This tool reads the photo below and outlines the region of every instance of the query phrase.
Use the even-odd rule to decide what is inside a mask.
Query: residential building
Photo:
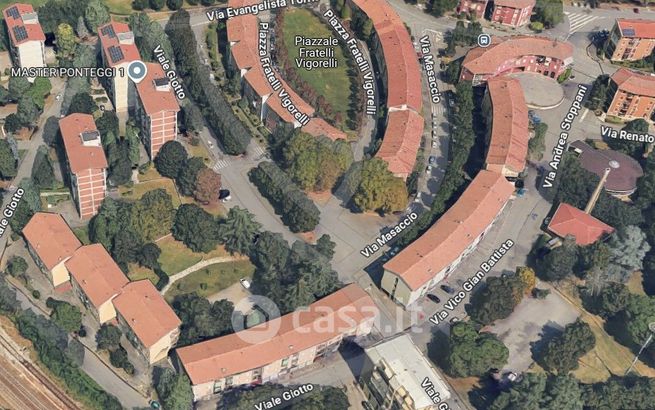
[[[27,243],[28,250],[35,262],[48,278],[55,288],[63,290],[69,282],[70,277],[65,263],[81,245],[80,242],[61,215],[52,213],[37,212],[24,227],[22,233]]]
[[[528,24],[534,7],[536,3],[536,0],[493,0],[493,10],[491,14],[491,21],[517,28],[518,27]]]
[[[424,120],[422,116],[411,110],[389,111],[387,118],[387,126],[380,146],[375,156],[384,160],[388,163],[389,171],[396,176],[405,179],[411,174],[415,167],[417,153],[419,149],[424,129]]]
[[[583,141],[575,141],[569,144],[569,150],[577,154],[582,168],[602,178],[605,170],[609,168],[609,174],[604,185],[604,189],[610,194],[620,198],[626,199],[637,190],[637,180],[643,175],[643,171],[638,161],[627,155],[617,151],[607,149],[601,150],[594,149]]]
[[[652,54],[655,47],[655,21],[642,19],[617,19],[607,41],[606,52],[611,61],[634,61],[644,59]]]
[[[166,142],[175,140],[178,132],[177,117],[180,107],[169,80],[159,63],[146,63],[147,73],[143,80],[136,85],[137,91],[136,117],[141,129],[143,142],[151,159],[155,158],[160,149]]]
[[[561,238],[565,238],[571,235],[575,240],[576,244],[580,246],[586,246],[592,244],[610,234],[615,230],[613,228],[585,212],[565,203],[560,203],[556,211],[553,215],[547,227],[548,231]]]
[[[110,79],[104,84],[112,101],[116,112],[121,113],[128,111],[128,109],[134,107],[136,97],[134,84],[127,75],[127,71],[129,64],[133,61],[140,60],[140,55],[134,39],[134,34],[130,29],[128,24],[114,21],[97,28],[100,41],[102,60],[105,67],[111,67],[117,70],[121,70],[117,75]]]
[[[108,165],[102,145],[100,135],[97,129],[92,115],[76,113],[60,119],[59,125],[65,149],[68,169],[73,197],[77,204],[79,214],[82,219],[87,219],[96,214],[106,195],[106,179]]]
[[[151,365],[167,357],[169,351],[175,344],[179,337],[179,328],[181,321],[154,286],[148,279],[128,283],[122,289],[120,294],[114,298],[113,302],[117,315],[119,326],[123,328],[128,339]]]
[[[490,124],[487,137],[488,147],[485,162],[485,169],[500,173],[506,177],[515,178],[525,169],[529,137],[528,124],[529,126],[528,111],[522,88],[519,81],[513,78],[500,77],[490,79],[487,83],[487,89],[483,105],[484,105],[488,114],[487,123]]]
[[[111,257],[102,244],[91,244],[79,248],[73,253],[72,257],[64,263],[71,276],[72,288],[84,304],[92,313],[95,318],[102,324],[116,318],[116,311],[112,302],[115,297],[120,294],[122,289],[129,281],[120,268]]]
[[[309,365],[322,357],[335,352],[344,339],[360,339],[369,334],[377,313],[377,307],[368,294],[356,284],[351,284],[313,303],[306,309],[299,310],[242,331],[177,349],[175,363],[179,370],[186,372],[191,381],[195,400],[201,400],[235,387],[257,384],[275,380],[280,376]]]
[[[488,2],[488,0],[460,0],[456,10],[458,14],[466,14],[477,20],[483,19],[484,17]]]
[[[481,170],[466,189],[457,202],[435,223],[421,236],[386,263],[381,283],[382,290],[386,292],[392,300],[406,308],[426,294],[428,290],[447,277],[466,256],[470,254],[489,230],[514,193],[514,186],[500,173],[485,170]]]
[[[309,134],[313,136],[324,136],[334,141],[334,140],[343,139],[343,140],[347,139],[347,134],[328,123],[321,118],[315,117],[309,121],[309,123],[301,128],[301,131]]]
[[[529,36],[514,36],[512,37],[492,37],[492,44],[487,47],[475,47],[468,52],[463,61],[460,77],[463,80],[472,81],[474,86],[483,84],[490,78],[511,73],[524,72],[532,72],[541,74],[555,79],[564,72],[573,62],[573,46],[569,43],[545,37]]]
[[[38,19],[38,15],[30,4],[17,3],[8,7],[3,10],[3,15],[7,30],[9,40],[10,52],[14,64],[22,68],[39,67],[45,67],[45,36]]]
[[[617,117],[623,120],[628,121],[640,118],[650,121],[653,116],[655,105],[655,76],[639,72],[621,68],[610,77],[608,95],[609,104],[606,111],[607,115]]]
[[[413,342],[409,335],[401,334],[366,348],[359,383],[367,399],[368,408],[375,410],[397,409],[414,410],[430,410],[440,408],[438,403],[443,403],[451,397],[450,392],[446,383],[434,367]]]

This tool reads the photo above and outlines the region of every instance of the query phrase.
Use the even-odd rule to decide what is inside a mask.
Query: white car
[[[240,281],[241,285],[247,290],[251,287],[251,284],[248,279],[244,278],[243,277]]]

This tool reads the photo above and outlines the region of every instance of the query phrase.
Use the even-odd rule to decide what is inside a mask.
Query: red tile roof
[[[92,115],[76,113],[59,120],[59,125],[71,171],[75,174],[88,169],[104,169],[108,167],[107,161],[102,146],[84,146],[82,140],[81,133],[86,132],[97,131],[97,129]]]
[[[328,123],[324,120],[320,118],[312,118],[307,125],[303,126],[301,130],[315,137],[324,136],[329,138],[332,140],[343,139],[347,138],[347,134]]]
[[[424,119],[418,114],[409,110],[389,111],[387,127],[381,144],[376,156],[386,161],[389,165],[389,169],[393,174],[407,176],[413,171],[424,128]]]
[[[387,87],[388,91],[387,102],[387,108],[398,107],[406,105],[420,113],[422,107],[422,96],[421,73],[415,49],[408,32],[403,22],[390,4],[385,1],[373,0],[354,0],[353,2],[363,11],[372,22],[382,47],[387,73]]]
[[[421,236],[384,265],[384,269],[397,275],[413,290],[418,289],[460,257],[464,252],[485,230],[494,220],[511,197],[514,191],[514,186],[510,183],[499,173],[481,170],[455,204],[433,225]]]
[[[651,97],[655,97],[655,76],[637,71],[633,71],[625,68],[619,68],[610,78],[618,85],[619,89],[629,93],[639,95]]]
[[[112,301],[117,311],[145,347],[150,347],[176,328],[182,323],[175,313],[148,279],[131,282],[124,286],[120,294]]]
[[[141,59],[138,49],[134,41],[134,36],[130,29],[128,24],[114,21],[102,26],[98,27],[99,38],[105,57],[105,61],[112,67],[125,63]],[[112,59],[112,49],[120,50],[120,52],[113,52],[120,58]],[[122,35],[125,37],[122,41],[118,35]]]
[[[620,29],[623,37],[636,38],[655,39],[655,21],[651,20],[639,19],[617,19],[616,22]],[[630,33],[631,30],[634,34]]]
[[[74,252],[72,257],[64,263],[71,275],[79,285],[86,296],[93,305],[98,308],[113,297],[121,292],[122,287],[130,282],[106,250],[102,244],[92,244],[81,247]]]
[[[147,73],[143,80],[136,85],[140,100],[143,104],[146,115],[152,115],[163,111],[174,112],[181,111],[173,90],[169,83],[168,90],[158,90],[155,84],[155,80],[160,79],[170,81],[164,72],[161,66],[157,63],[146,63]]]
[[[516,36],[512,37],[492,37],[492,45],[486,48],[476,47],[469,51],[463,61],[463,67],[474,74],[481,74],[494,73],[498,67],[509,60],[518,59],[525,56],[542,56],[554,58],[564,61],[573,58],[573,47],[571,43],[554,40],[546,37],[528,36]]]
[[[352,330],[357,326],[372,320],[377,314],[377,307],[368,294],[356,284],[352,284],[310,305],[308,309],[295,312],[256,326],[247,330],[177,349],[176,353],[194,385],[221,379],[270,364],[293,354],[332,340],[341,334]],[[277,329],[273,336],[269,336],[266,329]]]
[[[22,230],[23,235],[44,265],[47,270],[53,269],[56,265],[70,257],[81,244],[61,215],[52,213],[37,212]]]
[[[260,64],[259,58],[257,52],[257,44],[253,45],[251,41],[241,41],[231,46],[231,55],[235,62],[236,66],[240,69],[249,69],[256,66]]]
[[[230,42],[238,42],[246,40],[252,41],[252,32],[258,32],[258,19],[255,15],[249,14],[247,15],[240,16],[227,19],[226,23],[227,37]],[[230,7],[236,7],[231,5],[230,5]]]
[[[13,44],[16,45],[30,41],[45,41],[45,35],[37,19],[28,19],[28,21],[24,21],[23,15],[32,13],[36,16],[32,5],[28,4],[16,3],[4,9],[3,14],[10,38]],[[21,30],[21,27],[25,29],[26,37],[20,40],[16,39],[16,30]],[[9,14],[14,11],[15,7],[15,13],[19,15],[16,19]]]
[[[499,7],[499,6],[512,8],[521,9],[528,7],[534,7],[536,3],[536,0],[494,0],[494,7]]]
[[[274,92],[268,80],[265,75],[261,65],[257,64],[244,75],[244,80],[250,85],[257,95],[261,98],[270,94]]]
[[[489,80],[487,84],[487,90],[491,98],[493,115],[491,136],[486,161],[487,169],[500,172],[505,166],[518,174],[524,170],[528,148],[528,111],[523,92],[520,82],[516,79],[500,77]]]
[[[565,203],[560,203],[548,226],[548,230],[562,238],[570,235],[574,237],[577,244],[582,246],[589,245],[600,239],[605,235],[614,232],[613,228],[592,216],[572,206]]]

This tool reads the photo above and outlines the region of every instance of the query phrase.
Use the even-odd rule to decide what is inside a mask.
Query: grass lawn
[[[587,383],[603,381],[613,374],[622,376],[634,357],[633,352],[627,347],[620,344],[603,329],[604,320],[600,317],[587,312],[582,306],[581,300],[567,285],[557,288],[564,297],[579,310],[581,319],[589,324],[596,338],[596,346],[579,361],[580,367],[572,374],[581,381]],[[639,360],[635,365],[634,372],[642,376],[655,377],[655,369],[649,367]]]
[[[74,233],[82,244],[87,245],[91,243],[90,239],[89,238],[88,226],[84,226],[82,227],[72,228],[72,229]]]
[[[173,206],[176,208],[180,206],[181,200],[175,188],[173,181],[167,178],[161,178],[161,179],[142,182],[131,187],[120,187],[119,192],[123,198],[136,200],[142,197],[146,192],[157,189],[163,188],[171,195]]]
[[[129,268],[128,277],[131,281],[136,281],[144,279],[149,279],[155,286],[159,279],[155,273],[149,268],[142,267],[137,264],[130,263],[128,267]]]
[[[254,266],[247,260],[245,261],[227,262],[210,265],[188,275],[171,286],[170,290],[166,295],[167,300],[172,300],[175,296],[193,292],[197,292],[199,296],[206,297],[214,294],[230,286],[243,277],[251,276],[254,271]]]
[[[182,271],[204,259],[208,259],[216,257],[226,256],[227,253],[222,246],[218,246],[215,250],[206,254],[193,252],[182,243],[169,236],[157,242],[162,252],[158,260],[162,268],[168,275],[172,275]]]
[[[48,1],[46,0],[21,0],[20,3],[24,3],[33,5],[35,8],[43,5]],[[19,2],[15,0],[0,0],[0,9],[3,9],[10,5]]]
[[[201,143],[195,146],[188,143],[184,143],[185,147],[190,157],[199,157],[203,159],[206,165],[210,166],[211,159],[210,155],[205,146]]]
[[[299,76],[311,86],[319,95],[323,95],[336,112],[341,112],[344,120],[347,118],[348,104],[351,100],[350,81],[346,59],[340,46],[333,47],[337,64],[337,68],[307,70],[303,68],[295,68],[295,58],[299,57],[299,49],[301,45],[296,46],[293,39],[297,35],[313,38],[323,38],[334,37],[333,31],[308,9],[286,9],[284,16],[283,32],[284,42],[288,50],[289,60],[296,70]],[[306,49],[321,49],[325,47],[306,47]]]
[[[635,294],[644,295],[646,294],[643,288],[642,277],[642,271],[638,271],[634,273],[626,284],[630,292]]]

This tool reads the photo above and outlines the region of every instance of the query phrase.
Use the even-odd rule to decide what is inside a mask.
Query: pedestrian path
[[[579,31],[586,25],[590,23],[595,20],[605,18],[600,16],[594,16],[584,13],[577,13],[565,12],[564,14],[568,17],[570,25],[570,29],[569,33],[572,34]]]

